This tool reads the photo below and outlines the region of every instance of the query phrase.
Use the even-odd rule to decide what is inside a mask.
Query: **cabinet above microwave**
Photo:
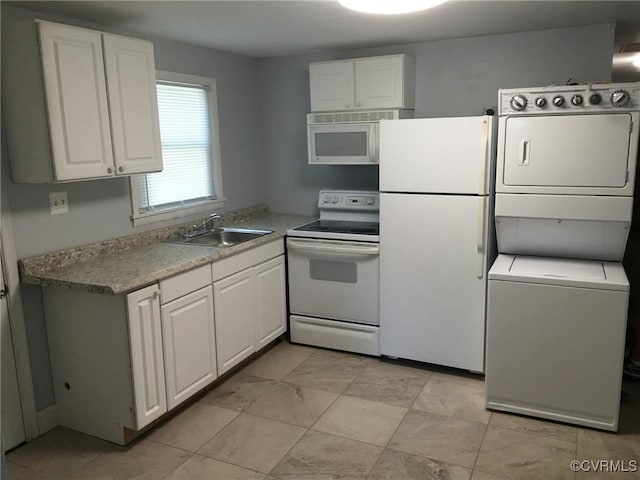
[[[407,54],[392,55],[309,63],[311,112],[378,109],[413,109],[415,102],[415,60]]]
[[[379,144],[378,133],[380,120],[390,120],[414,117],[414,110],[382,110],[380,111],[345,112],[323,113],[312,113],[307,115],[308,153],[309,164],[322,165],[370,165],[378,163],[378,156]]]

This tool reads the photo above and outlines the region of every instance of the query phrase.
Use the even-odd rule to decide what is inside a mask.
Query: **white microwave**
[[[309,164],[339,165],[349,165],[378,164],[378,135],[379,121],[383,119],[391,119],[413,118],[413,110],[383,110],[381,111],[364,111],[317,113],[307,114],[308,154]]]

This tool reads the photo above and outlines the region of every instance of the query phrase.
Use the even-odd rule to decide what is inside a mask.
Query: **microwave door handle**
[[[320,253],[351,255],[379,255],[379,247],[376,245],[363,245],[361,246],[349,244],[344,245],[334,244],[321,244],[302,242],[289,239],[287,243],[287,247],[294,250],[303,250]]]

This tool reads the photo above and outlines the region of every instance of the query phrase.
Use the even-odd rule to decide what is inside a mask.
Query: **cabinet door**
[[[256,326],[257,340],[257,349],[261,348],[279,336],[286,331],[286,309],[284,256],[281,256],[255,267],[256,291],[257,322]]]
[[[105,65],[107,82],[114,156],[117,174],[129,174],[158,171],[162,170],[162,162],[153,48],[150,42],[113,35],[103,35]]]
[[[333,62],[313,63],[309,65],[311,111],[325,111],[350,109],[354,108],[354,62],[351,60]]]
[[[401,55],[392,56],[365,58],[355,60],[355,87],[356,97],[355,102],[356,108],[403,108],[403,63]]]
[[[58,181],[107,176],[111,176],[113,171],[113,159],[102,50],[101,34],[93,31],[45,22],[40,22],[39,29],[42,61],[54,167],[54,178]]]
[[[255,335],[254,331],[255,317],[255,285],[253,269],[248,269],[213,283],[215,318],[216,344],[219,374],[224,373],[250,355],[255,351]]]
[[[217,378],[213,299],[212,287],[208,286],[171,302],[161,307],[167,397],[168,409],[173,408],[212,382]]]
[[[167,411],[167,405],[163,356],[162,334],[160,310],[159,289],[155,284],[127,295],[127,306],[129,331],[136,420],[137,429],[140,429]]]

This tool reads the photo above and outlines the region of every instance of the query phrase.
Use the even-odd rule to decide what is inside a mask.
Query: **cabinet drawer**
[[[206,286],[212,283],[211,268],[209,264],[202,266],[174,276],[164,280],[160,281],[161,299],[161,303],[165,304],[182,296]]]
[[[277,256],[284,254],[284,239],[279,239],[261,246],[224,259],[213,263],[212,266],[212,276],[214,282],[221,279],[266,261]]]

